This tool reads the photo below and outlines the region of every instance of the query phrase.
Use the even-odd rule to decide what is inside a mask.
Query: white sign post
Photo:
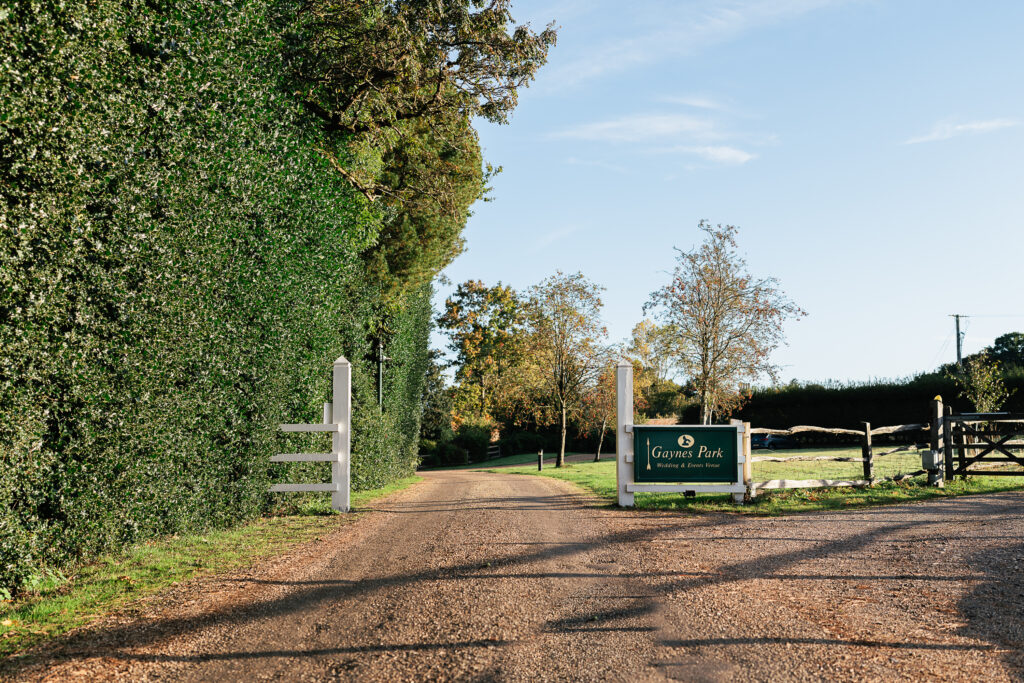
[[[667,430],[676,431],[689,428],[705,432],[723,430],[735,430],[735,450],[736,456],[735,475],[729,474],[733,479],[724,483],[697,484],[693,483],[637,483],[634,459],[633,368],[630,362],[619,362],[616,372],[617,400],[617,435],[616,439],[617,497],[619,506],[632,507],[635,501],[635,492],[663,492],[667,493],[684,492],[731,493],[735,502],[743,504],[747,490],[747,478],[744,465],[747,461],[747,450],[745,444],[749,431],[745,423],[734,421],[730,425],[644,426],[643,430]],[[681,481],[674,478],[670,481]],[[647,469],[651,469],[649,462]]]
[[[271,457],[270,462],[330,462],[332,469],[331,484],[278,484],[270,486],[270,492],[332,492],[332,509],[346,513],[350,508],[351,410],[351,364],[343,357],[338,357],[333,366],[333,403],[324,403],[323,424],[281,424],[280,428],[286,432],[328,432],[332,434],[332,449],[330,453],[302,453],[278,454]]]
[[[632,507],[634,503],[634,493],[627,487],[634,482],[633,467],[633,443],[632,426],[634,418],[633,387],[633,365],[628,362],[620,362],[616,367],[617,404],[616,461],[618,506]]]

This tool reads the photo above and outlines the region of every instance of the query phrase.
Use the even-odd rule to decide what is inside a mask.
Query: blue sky
[[[688,249],[700,241],[699,219],[740,226],[740,246],[754,275],[772,277],[809,316],[786,327],[789,344],[774,355],[785,380],[855,380],[906,376],[955,358],[952,313],[967,313],[965,352],[977,351],[1005,331],[1024,330],[1020,259],[1024,252],[1024,54],[1022,2],[915,0],[792,0],[676,1],[565,0],[515,3],[513,16],[540,28],[552,19],[560,26],[559,43],[507,126],[478,125],[486,159],[505,168],[493,183],[493,202],[477,204],[465,234],[468,249],[444,272],[454,283],[474,278],[524,289],[555,271],[581,271],[606,288],[604,317],[612,340],[624,339],[642,316],[642,305],[669,277],[676,247]],[[441,286],[436,300],[439,308],[450,288]]]

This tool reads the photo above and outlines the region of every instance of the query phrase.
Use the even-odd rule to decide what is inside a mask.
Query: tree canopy
[[[525,333],[526,313],[524,305],[513,288],[499,284],[489,287],[479,280],[470,280],[458,285],[454,293],[446,299],[444,312],[437,318],[438,326],[449,334],[449,348],[455,354],[454,362],[458,384],[456,409],[466,411],[479,418],[488,418],[497,395],[508,389],[508,383],[501,380],[520,363],[525,349]]]
[[[787,319],[800,317],[806,314],[785,296],[774,278],[755,278],[748,273],[745,259],[739,254],[736,238],[738,227],[715,225],[701,221],[698,228],[705,233],[704,243],[690,251],[678,250],[677,262],[669,283],[653,293],[644,310],[654,310],[659,319],[677,330],[676,357],[695,385],[701,406],[702,424],[710,424],[716,414],[726,414],[741,404],[740,382],[751,382],[765,374],[775,379],[777,369],[770,359],[771,353],[784,341],[783,324]]]
[[[532,391],[535,396],[534,407],[539,422],[560,424],[561,440],[556,466],[561,467],[564,461],[567,426],[583,406],[589,388],[595,384],[608,359],[607,332],[601,320],[602,301],[600,295],[603,288],[577,273],[567,275],[557,272],[530,289],[530,354],[528,360],[534,371],[522,375],[532,378]]]

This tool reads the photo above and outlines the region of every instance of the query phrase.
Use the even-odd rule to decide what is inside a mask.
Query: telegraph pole
[[[962,347],[963,335],[960,328],[960,321],[961,317],[970,317],[962,314],[954,314],[950,316],[955,318],[956,341],[957,365],[962,367]]]
[[[382,336],[378,340],[378,356],[377,360],[378,368],[377,378],[378,390],[378,404],[381,409],[383,408],[384,376],[384,363],[392,359],[384,354],[384,341]]]

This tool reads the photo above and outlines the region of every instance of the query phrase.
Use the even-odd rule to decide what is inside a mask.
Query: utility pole
[[[962,347],[963,335],[960,328],[960,321],[961,317],[970,317],[962,314],[954,314],[950,316],[955,318],[956,341],[957,365],[962,367]]]
[[[378,406],[382,408],[383,400],[383,374],[384,352],[383,339],[378,337],[378,374]]]
[[[378,405],[382,410],[383,404],[384,372],[384,363],[391,359],[384,354],[384,344],[383,337],[379,337],[378,341]]]

